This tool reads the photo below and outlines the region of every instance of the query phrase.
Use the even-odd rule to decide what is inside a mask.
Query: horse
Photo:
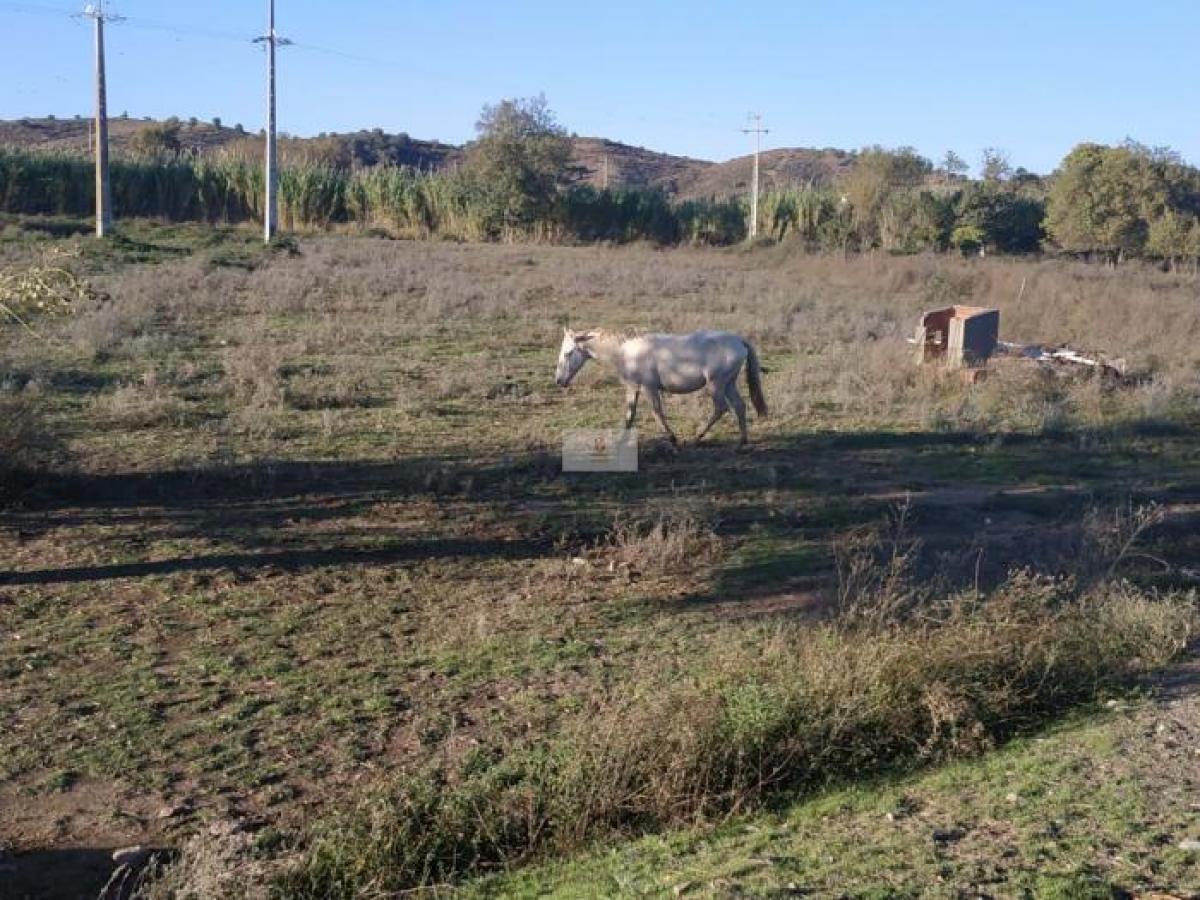
[[[768,412],[761,381],[762,371],[756,351],[749,341],[734,333],[714,331],[698,331],[687,334],[662,334],[630,335],[603,329],[572,330],[565,327],[556,369],[556,385],[566,388],[590,358],[612,364],[626,388],[625,429],[632,428],[640,394],[644,390],[649,397],[654,416],[673,446],[678,447],[678,438],[666,421],[662,393],[687,394],[708,387],[714,407],[712,415],[696,437],[698,444],[731,406],[737,417],[741,438],[739,447],[746,447],[748,440],[746,407],[736,385],[737,377],[744,364],[750,396],[758,417],[765,417]]]

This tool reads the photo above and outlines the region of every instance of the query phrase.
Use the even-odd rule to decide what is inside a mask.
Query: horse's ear
[[[564,326],[564,335],[568,337],[572,337],[573,333],[569,327]]]

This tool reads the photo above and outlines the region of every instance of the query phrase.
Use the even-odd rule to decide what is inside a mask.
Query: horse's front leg
[[[624,424],[625,431],[632,428],[635,420],[640,392],[640,386],[635,384],[626,384],[626,406]]]
[[[672,445],[678,446],[678,439],[666,421],[661,391],[655,388],[647,388],[654,415],[657,421],[666,434]]]

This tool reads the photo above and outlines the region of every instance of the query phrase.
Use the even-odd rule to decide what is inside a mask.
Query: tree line
[[[820,250],[881,250],[889,252],[1026,253],[1049,249],[1117,262],[1136,256],[1195,267],[1200,256],[1200,172],[1169,150],[1127,142],[1116,147],[1081,143],[1045,178],[1010,165],[1003,152],[985,149],[980,179],[965,178],[966,164],[950,151],[938,166],[911,148],[870,147],[856,153],[850,171],[832,182],[769,189],[760,199],[758,232],[770,241],[792,240]],[[307,228],[353,223],[409,235],[485,240],[520,239],[677,243],[728,245],[747,239],[747,198],[674,201],[660,190],[644,188],[597,189],[574,178],[571,140],[542,97],[485,105],[461,164],[439,169],[394,163],[410,150],[407,141],[388,145],[380,133],[361,133],[350,159],[327,140],[281,168],[280,179],[281,218],[286,227]],[[234,222],[261,218],[262,170],[255,153],[244,145],[213,156],[181,153],[175,123],[148,126],[111,168],[117,215]],[[89,161],[82,156],[0,149],[0,209],[7,213],[88,215],[94,188]]]

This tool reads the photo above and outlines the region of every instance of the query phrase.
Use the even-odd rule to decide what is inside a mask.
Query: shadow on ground
[[[392,461],[273,461],[187,470],[43,477],[33,482],[0,512],[0,526],[22,542],[73,529],[109,529],[106,539],[123,548],[118,561],[62,567],[0,571],[0,585],[51,584],[217,570],[294,572],[317,567],[398,564],[440,557],[530,559],[589,544],[619,516],[652,518],[679,509],[692,509],[738,545],[710,594],[689,599],[690,606],[808,592],[832,574],[831,539],[847,531],[886,520],[890,510],[906,505],[909,528],[930,565],[981,581],[994,581],[1015,564],[1044,563],[1069,551],[1083,510],[1088,506],[1161,500],[1179,504],[1200,497],[1200,465],[1194,430],[1175,427],[1135,434],[1029,436],[946,433],[798,433],[781,436],[737,454],[728,443],[688,448],[678,455],[644,446],[641,471],[627,474],[562,474],[556,454],[544,448],[466,458],[452,453]],[[137,548],[147,533],[161,539],[217,544],[220,550],[148,559]],[[408,508],[408,521],[371,519]]]
[[[137,866],[120,867],[113,861],[113,849],[72,849],[39,850],[17,855],[0,863],[7,870],[0,875],[1,896],[9,900],[126,900],[132,896],[138,883],[138,877],[146,865],[146,860],[139,860]],[[165,852],[154,857],[160,859]]]

